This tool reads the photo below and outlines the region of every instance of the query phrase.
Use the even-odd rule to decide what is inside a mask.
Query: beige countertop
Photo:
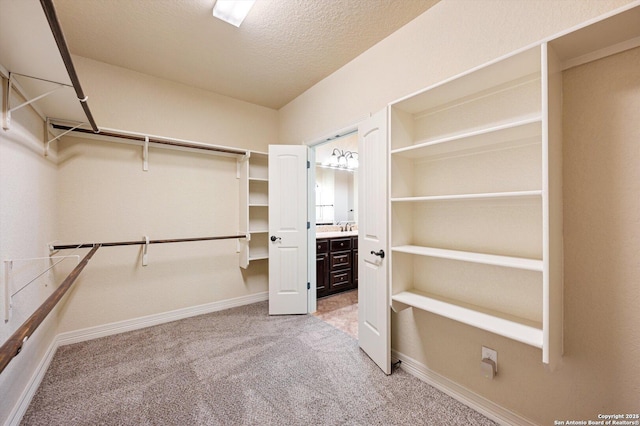
[[[342,232],[338,231],[326,232],[322,232],[316,233],[316,237],[317,239],[324,238],[331,238],[344,237],[357,236],[359,231],[355,230],[354,231],[350,231]]]

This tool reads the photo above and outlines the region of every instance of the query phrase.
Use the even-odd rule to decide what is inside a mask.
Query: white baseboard
[[[107,324],[63,333],[59,334],[56,338],[58,346],[62,346],[135,330],[166,323],[195,316],[250,304],[268,300],[268,291],[255,294],[214,302],[157,314]]]
[[[48,349],[4,425],[19,425],[49,366],[58,347],[144,328],[195,316],[268,300],[268,291],[254,294],[171,311],[98,326],[58,334],[53,340]]]
[[[15,406],[9,415],[4,426],[15,426],[19,425],[22,419],[46,372],[58,347],[55,337],[47,349],[44,357],[42,358]]]
[[[490,419],[502,425],[532,426],[536,426],[535,423],[498,405],[491,401],[467,389],[439,374],[431,370],[423,364],[408,356],[393,350],[392,353],[392,362],[401,361],[400,367],[408,373],[418,378],[478,412]]]

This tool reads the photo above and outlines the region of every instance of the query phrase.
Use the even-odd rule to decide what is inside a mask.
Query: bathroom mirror
[[[358,198],[357,194],[358,158],[357,149],[358,145],[357,133],[353,133],[347,136],[333,140],[325,144],[316,147],[316,182],[315,186],[316,196],[316,225],[333,225],[346,222],[357,223]]]
[[[346,222],[357,223],[357,171],[352,171],[316,166],[316,225],[331,224],[336,224],[340,222]]]

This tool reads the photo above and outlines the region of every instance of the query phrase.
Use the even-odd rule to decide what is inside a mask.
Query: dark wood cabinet
[[[357,236],[352,237],[350,236],[316,240],[316,281],[317,297],[321,297],[347,290],[357,288]]]
[[[329,240],[325,239],[318,239],[316,242],[316,283],[317,297],[322,297],[328,295],[329,285]]]
[[[352,239],[352,276],[353,288],[358,288],[358,236],[353,236]]]

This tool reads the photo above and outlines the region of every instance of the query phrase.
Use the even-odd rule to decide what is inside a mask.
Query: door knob
[[[271,235],[270,239],[273,243],[274,242],[278,240],[281,240],[281,237],[272,236]]]
[[[385,253],[381,248],[378,252],[372,251],[371,250],[371,254],[378,256],[381,258],[383,258],[385,257]]]

